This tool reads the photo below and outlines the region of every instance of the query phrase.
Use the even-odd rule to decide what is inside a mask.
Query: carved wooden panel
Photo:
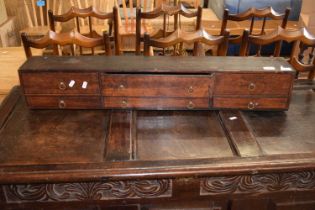
[[[39,184],[17,185],[4,185],[3,190],[7,203],[44,202],[72,201],[95,200],[103,200],[126,199],[149,198],[168,197],[172,197],[172,181],[168,179],[164,179],[160,180],[150,180],[128,181],[101,182],[81,183],[71,183],[49,184]]]
[[[306,171],[304,172],[272,174],[243,175],[237,176],[214,177],[202,178],[200,184],[200,194],[203,195],[229,194],[254,193],[261,193],[291,191],[315,190],[315,171]]]

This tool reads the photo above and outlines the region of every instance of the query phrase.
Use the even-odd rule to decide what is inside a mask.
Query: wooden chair
[[[88,23],[89,30],[87,34],[86,35],[83,31],[83,35],[96,38],[97,37],[102,37],[102,36],[98,34],[94,29],[93,31],[93,23],[92,18],[95,18],[101,20],[108,20],[109,30],[109,35],[112,35],[112,24],[114,21],[114,37],[110,38],[115,41],[115,50],[116,54],[119,54],[119,48],[118,29],[117,21],[118,17],[118,12],[117,7],[113,7],[113,12],[109,13],[105,13],[98,11],[95,7],[91,6],[90,7],[82,9],[76,7],[72,7],[69,11],[64,14],[60,15],[54,15],[53,11],[51,10],[48,11],[49,17],[50,29],[55,32],[55,28],[56,22],[67,22],[73,19],[75,19],[75,23],[77,31],[82,34],[81,27],[84,26],[85,21],[82,21],[82,19],[88,19]],[[82,55],[82,47],[80,47],[80,52]],[[92,54],[94,54],[94,48],[92,48]]]
[[[200,43],[208,45],[213,45],[218,46],[218,56],[225,56],[227,52],[229,32],[225,32],[223,36],[213,36],[208,34],[204,29],[200,29],[196,31],[192,32],[184,32],[180,29],[177,30],[165,38],[151,39],[149,35],[145,32],[144,39],[144,56],[150,56],[150,47],[165,48],[179,44],[179,43],[194,44],[193,55],[194,56],[204,55],[200,50],[199,45]]]
[[[189,18],[197,17],[196,24],[196,30],[199,30],[201,27],[202,9],[199,5],[197,11],[191,11],[187,9],[181,4],[175,6],[165,5],[167,4],[162,4],[162,5],[158,7],[152,11],[148,12],[143,12],[142,13],[141,8],[138,7],[136,11],[136,54],[140,56],[141,46],[141,41],[143,41],[143,37],[142,36],[143,32],[142,29],[144,29],[144,32],[148,32],[148,31],[142,21],[142,19],[153,19],[159,17],[163,15],[164,20],[163,23],[163,29],[158,30],[151,34],[151,38],[158,38],[165,37],[172,32],[179,28],[179,15]],[[166,17],[168,16],[174,16],[174,28],[171,32],[167,30],[166,21]]]
[[[250,23],[249,34],[253,36],[255,20],[257,18],[263,19],[263,20],[260,31],[257,35],[261,35],[265,34],[265,28],[267,20],[267,19],[278,20],[282,20],[281,27],[285,29],[287,24],[290,11],[288,7],[283,14],[280,14],[275,11],[274,11],[272,7],[268,7],[262,9],[250,8],[246,11],[238,14],[230,14],[228,9],[225,9],[222,22],[220,35],[221,34],[222,36],[224,32],[227,28],[228,21],[235,21],[239,22],[251,19]],[[231,36],[229,39],[229,43],[234,44],[240,44],[242,40],[242,35],[238,35],[240,36]],[[277,43],[277,47],[281,49],[281,43]]]
[[[75,44],[76,45],[87,48],[93,48],[99,46],[104,46],[105,48],[105,55],[111,55],[110,41],[109,37],[105,32],[103,36],[104,37],[100,37],[92,38],[83,36],[83,35],[76,31],[69,32],[57,34],[56,32],[51,31],[45,36],[37,40],[33,40],[29,39],[26,33],[22,33],[21,36],[25,53],[27,58],[30,58],[32,55],[31,48],[43,49],[51,45],[56,45],[60,46],[71,45]],[[59,51],[54,51],[54,55],[59,55]],[[71,55],[75,55],[74,50],[73,50]]]
[[[240,52],[240,56],[246,56],[248,49],[253,45],[263,46],[284,41],[289,43],[293,43],[293,48],[290,57],[289,62],[297,71],[297,77],[300,72],[309,72],[308,77],[309,80],[314,80],[315,68],[314,50],[315,46],[315,36],[311,35],[304,27],[298,30],[292,30],[284,29],[279,26],[274,32],[266,35],[258,36],[250,35],[250,32],[247,30],[244,31],[243,36],[243,40]],[[273,56],[278,57],[280,56],[281,50],[276,47],[275,48]],[[309,57],[308,59],[304,57],[304,53],[306,48],[310,48],[309,53]],[[258,47],[256,54],[257,56],[261,56],[260,49]]]
[[[153,9],[155,5],[155,0],[132,0],[134,1],[128,0],[114,0],[114,4],[119,8],[118,19],[119,37],[121,45],[121,50],[124,51],[135,51],[135,47],[136,21],[135,22],[136,15],[135,17],[137,7],[141,7],[142,8],[144,12],[153,10]],[[149,23],[145,25],[148,27]]]
[[[37,0],[23,0],[24,7],[26,12],[27,24],[28,26],[20,31],[22,33],[26,33],[30,36],[38,38],[47,34],[49,30],[48,22],[48,15],[47,10],[51,10],[54,12],[60,13],[62,11],[63,1],[61,0],[43,0],[44,4],[45,5],[39,6],[37,4]]]

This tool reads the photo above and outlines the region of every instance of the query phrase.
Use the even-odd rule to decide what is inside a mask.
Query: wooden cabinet
[[[286,110],[289,106],[291,91],[295,72],[285,60],[270,58],[244,58],[216,57],[212,60],[208,58],[196,57],[192,59],[183,57],[173,60],[163,57],[152,58],[124,56],[125,57],[80,57],[76,58],[58,57],[41,58],[37,57],[29,59],[19,70],[21,83],[30,108],[73,109],[92,109],[96,108],[111,109],[149,109],[153,110],[232,109],[255,110]],[[264,70],[266,65],[272,65],[274,70]]]

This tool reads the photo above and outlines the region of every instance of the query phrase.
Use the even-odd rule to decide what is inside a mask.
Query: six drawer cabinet
[[[57,57],[47,58],[34,57],[28,60],[19,70],[20,80],[28,106],[33,109],[134,109],[157,110],[204,110],[229,109],[252,110],[288,110],[295,73],[294,69],[283,59],[267,58],[245,58],[215,57],[211,59],[201,57],[187,58],[145,57],[137,56],[111,57],[84,56],[76,58]],[[272,71],[264,69],[265,65],[270,65],[271,62],[274,66]]]

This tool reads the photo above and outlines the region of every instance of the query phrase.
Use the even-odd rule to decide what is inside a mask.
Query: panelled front
[[[56,72],[42,72],[40,73],[24,73],[21,75],[21,79],[24,89],[25,94],[56,94],[69,95],[73,94],[88,95],[99,95],[99,88],[98,73],[78,73],[72,72],[74,73]]]
[[[83,72],[39,72],[37,73],[24,73],[20,74],[21,83],[22,83],[26,97],[26,101],[31,108],[35,108],[42,109],[46,108],[53,109],[94,109],[101,108],[101,102],[98,73],[96,72],[87,73]]]
[[[33,108],[44,109],[44,108],[48,108],[71,109],[97,109],[101,107],[101,98],[98,96],[27,96],[26,100],[29,106]]]
[[[212,75],[156,75],[134,74],[102,74],[102,93],[104,97],[103,101],[105,108],[133,108],[156,109],[205,109],[209,108],[209,99],[213,86],[213,79]]]
[[[252,110],[287,109],[289,104],[290,94],[293,81],[293,74],[289,73],[218,73],[215,78],[215,82],[213,102],[213,108],[226,108],[247,109]]]
[[[28,105],[32,108],[45,109],[96,109],[100,108],[111,109],[143,109],[162,110],[225,109],[262,110],[283,110],[288,109],[293,80],[293,73],[271,73],[267,72],[251,73],[220,73],[222,72],[207,74],[158,74],[154,73],[150,74],[117,74],[113,73],[69,71],[51,72],[40,72],[21,72],[20,77],[24,90]]]

